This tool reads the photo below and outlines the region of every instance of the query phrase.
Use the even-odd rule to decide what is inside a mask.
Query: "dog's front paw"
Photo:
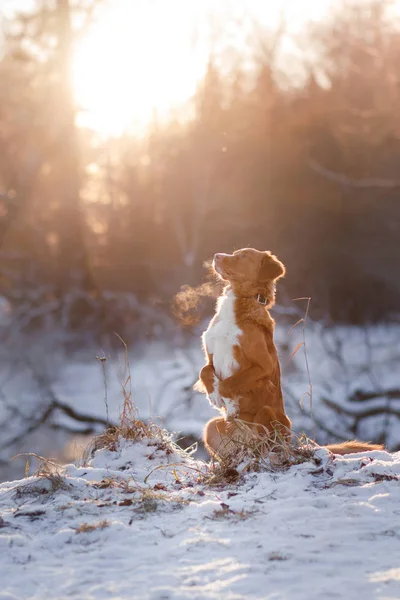
[[[216,409],[221,410],[225,408],[225,405],[223,400],[216,389],[215,391],[210,394],[208,394],[208,399],[211,405],[216,408]]]
[[[211,393],[208,393],[208,399],[211,405],[215,407],[216,409],[221,410],[225,408],[225,404],[223,399],[220,394],[219,389],[220,382],[218,378],[214,374],[213,385],[213,389]]]
[[[227,421],[231,421],[235,419],[238,415],[239,413],[239,402],[236,400],[228,398],[222,398],[226,411],[226,419]]]

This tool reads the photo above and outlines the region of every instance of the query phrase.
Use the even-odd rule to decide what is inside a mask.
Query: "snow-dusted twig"
[[[306,325],[308,316],[311,299],[311,297],[303,297],[294,299],[294,301],[307,300],[307,305],[305,315],[300,319],[297,322],[290,330],[289,333],[300,324],[302,325],[302,341],[296,347],[292,353],[290,358],[294,358],[293,357],[302,346],[304,353],[308,383],[308,391],[304,392],[304,393],[300,401],[300,405],[304,396],[308,396],[310,401],[310,415],[311,419],[313,418],[312,403],[313,396],[312,395],[313,391],[308,359],[306,341],[306,337],[305,333],[306,329]]]
[[[320,164],[318,161],[310,158],[308,161],[308,166],[315,172],[334,183],[345,186],[354,188],[363,189],[376,188],[391,189],[400,188],[400,180],[396,180],[383,178],[376,178],[354,179],[345,174],[333,171]]]

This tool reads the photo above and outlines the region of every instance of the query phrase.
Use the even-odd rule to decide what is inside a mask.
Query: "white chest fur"
[[[239,365],[235,359],[233,351],[234,346],[239,344],[239,337],[243,331],[237,326],[236,322],[234,309],[235,297],[231,289],[227,294],[220,297],[218,301],[217,309],[217,313],[209,327],[203,334],[203,343],[208,353],[213,355],[213,363],[216,375],[221,380],[225,379],[238,370]]]

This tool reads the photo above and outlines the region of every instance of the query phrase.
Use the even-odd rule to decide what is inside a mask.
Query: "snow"
[[[78,598],[82,600],[109,598],[151,600],[265,599],[355,598],[387,600],[400,597],[400,570],[398,560],[400,536],[400,453],[372,452],[335,458],[326,449],[318,449],[310,460],[281,471],[243,472],[237,483],[212,485],[207,479],[213,466],[181,453],[163,439],[155,437],[134,442],[120,439],[114,448],[97,450],[91,458],[79,465],[67,465],[58,477],[32,477],[0,484],[0,596],[1,600]]]

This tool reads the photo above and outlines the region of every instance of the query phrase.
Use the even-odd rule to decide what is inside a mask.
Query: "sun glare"
[[[193,15],[189,10],[169,11],[168,3],[140,2],[130,3],[126,2],[112,2],[106,14],[93,28],[77,49],[73,66],[73,78],[77,104],[81,110],[79,123],[94,129],[106,135],[117,135],[126,129],[143,130],[156,114],[161,119],[166,117],[175,109],[179,109],[193,94],[205,68],[207,52],[198,42],[195,46],[191,37],[193,30]]]
[[[77,47],[73,63],[73,82],[79,113],[78,124],[95,130],[105,136],[119,135],[125,130],[131,130],[138,134],[144,131],[155,115],[161,120],[167,118],[173,111],[181,117],[206,69],[212,42],[211,23],[219,20],[218,28],[224,33],[224,17],[233,5],[222,0],[139,0],[132,2],[125,0],[108,0],[101,15],[86,36]],[[306,18],[313,17],[316,10],[321,14],[321,6],[327,6],[329,0],[302,0],[300,12],[298,0],[281,0],[280,7],[285,9],[289,23],[297,23]],[[248,2],[238,2],[234,6],[239,20],[244,11],[251,11],[256,19],[272,22],[278,13],[280,3],[267,0],[252,0]]]

